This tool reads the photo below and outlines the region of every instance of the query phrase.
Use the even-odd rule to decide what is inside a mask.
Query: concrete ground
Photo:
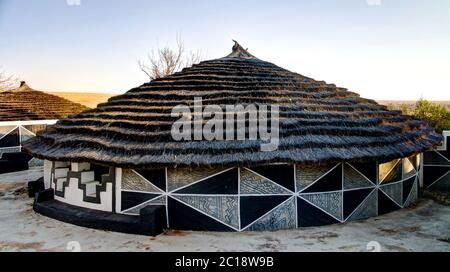
[[[80,246],[81,251],[368,251],[372,250],[391,251],[450,251],[450,206],[440,204],[430,199],[423,199],[414,207],[397,211],[383,216],[362,221],[319,227],[271,232],[253,232],[231,233],[174,231],[155,237],[141,236],[94,230],[63,223],[34,213],[32,209],[32,200],[28,198],[25,187],[26,181],[36,179],[42,174],[41,168],[12,174],[0,175],[0,251],[67,251]]]

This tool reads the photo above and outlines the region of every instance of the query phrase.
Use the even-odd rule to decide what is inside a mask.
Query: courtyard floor
[[[401,210],[382,216],[362,221],[319,227],[271,232],[253,232],[231,233],[174,231],[155,237],[140,236],[89,229],[64,223],[36,214],[32,209],[32,199],[27,198],[26,182],[42,177],[42,169],[34,169],[29,171],[0,175],[0,251],[67,251],[75,244],[80,246],[82,251],[370,251],[376,249],[383,251],[450,251],[450,208],[445,202],[422,198],[414,207]]]

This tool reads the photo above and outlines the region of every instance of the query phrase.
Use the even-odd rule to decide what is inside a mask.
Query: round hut
[[[129,232],[159,232],[166,229],[229,231],[274,230],[323,225],[377,216],[409,205],[417,199],[419,187],[420,154],[440,143],[441,137],[423,122],[387,108],[348,90],[292,72],[257,58],[235,42],[232,53],[222,58],[205,61],[166,77],[157,79],[110,99],[96,108],[62,120],[25,144],[25,149],[31,154],[46,161],[45,176],[46,190],[34,206],[37,211],[76,224]],[[210,140],[189,134],[180,139],[173,135],[174,125],[181,118],[174,114],[174,108],[191,110],[192,114],[183,124],[206,126],[207,120],[197,119],[196,111],[214,108],[238,104],[244,107],[251,105],[278,105],[278,112],[271,112],[267,120],[279,123],[275,129],[278,134],[277,146],[265,150],[261,147],[268,142],[262,139],[233,139],[235,131],[226,137]],[[252,134],[250,125],[245,131],[246,135]]]
[[[34,137],[37,131],[44,129],[49,125],[54,124],[59,119],[66,117],[71,114],[77,114],[87,109],[87,107],[56,96],[32,89],[22,80],[18,89],[0,92],[0,173],[26,169],[30,166],[36,166],[41,164],[42,161],[31,159],[28,154],[21,153],[22,142]]]

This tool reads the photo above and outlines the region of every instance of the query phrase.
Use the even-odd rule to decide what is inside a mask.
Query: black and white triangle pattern
[[[165,169],[163,174],[149,173],[143,174],[136,170],[124,169],[122,177],[122,213],[138,215],[140,210],[148,205],[166,205],[169,227],[175,229],[241,231],[290,229],[300,227],[315,226],[368,218],[410,205],[418,198],[418,170],[415,158],[406,158],[381,164],[339,163],[333,165],[309,166],[278,164],[261,167],[217,169],[213,171],[209,168],[191,168]]]
[[[10,153],[21,152],[22,148],[21,149],[22,143],[30,139],[35,136],[35,133],[31,131],[24,126],[20,125],[7,125],[3,126],[0,126],[0,158],[2,158],[3,154]],[[29,167],[43,166],[43,161],[35,158],[34,158],[29,161]],[[35,126],[29,125],[28,128],[45,127],[45,125],[41,125]]]
[[[446,192],[450,192],[450,131],[444,131],[444,142],[442,146],[432,151],[425,152],[423,156],[423,187],[430,190],[441,191]]]

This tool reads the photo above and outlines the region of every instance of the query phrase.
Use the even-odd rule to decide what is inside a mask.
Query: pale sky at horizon
[[[305,1],[266,1],[262,0],[236,1],[217,1],[195,0],[187,1],[137,0],[131,1],[109,0],[81,0],[81,6],[71,6],[66,3],[78,0],[0,0],[0,68],[27,81],[35,89],[50,91],[70,91],[122,93],[145,82],[147,77],[138,69],[137,60],[144,58],[151,48],[175,43],[176,34],[180,33],[187,49],[202,51],[204,59],[218,58],[229,54],[233,44],[231,39],[236,39],[254,55],[261,59],[272,62],[282,67],[315,79],[329,82],[356,92],[367,98],[386,100],[413,100],[423,97],[430,100],[450,100],[450,0],[423,1],[419,0],[358,0],[336,1],[327,0]],[[378,2],[382,5],[372,5]]]

